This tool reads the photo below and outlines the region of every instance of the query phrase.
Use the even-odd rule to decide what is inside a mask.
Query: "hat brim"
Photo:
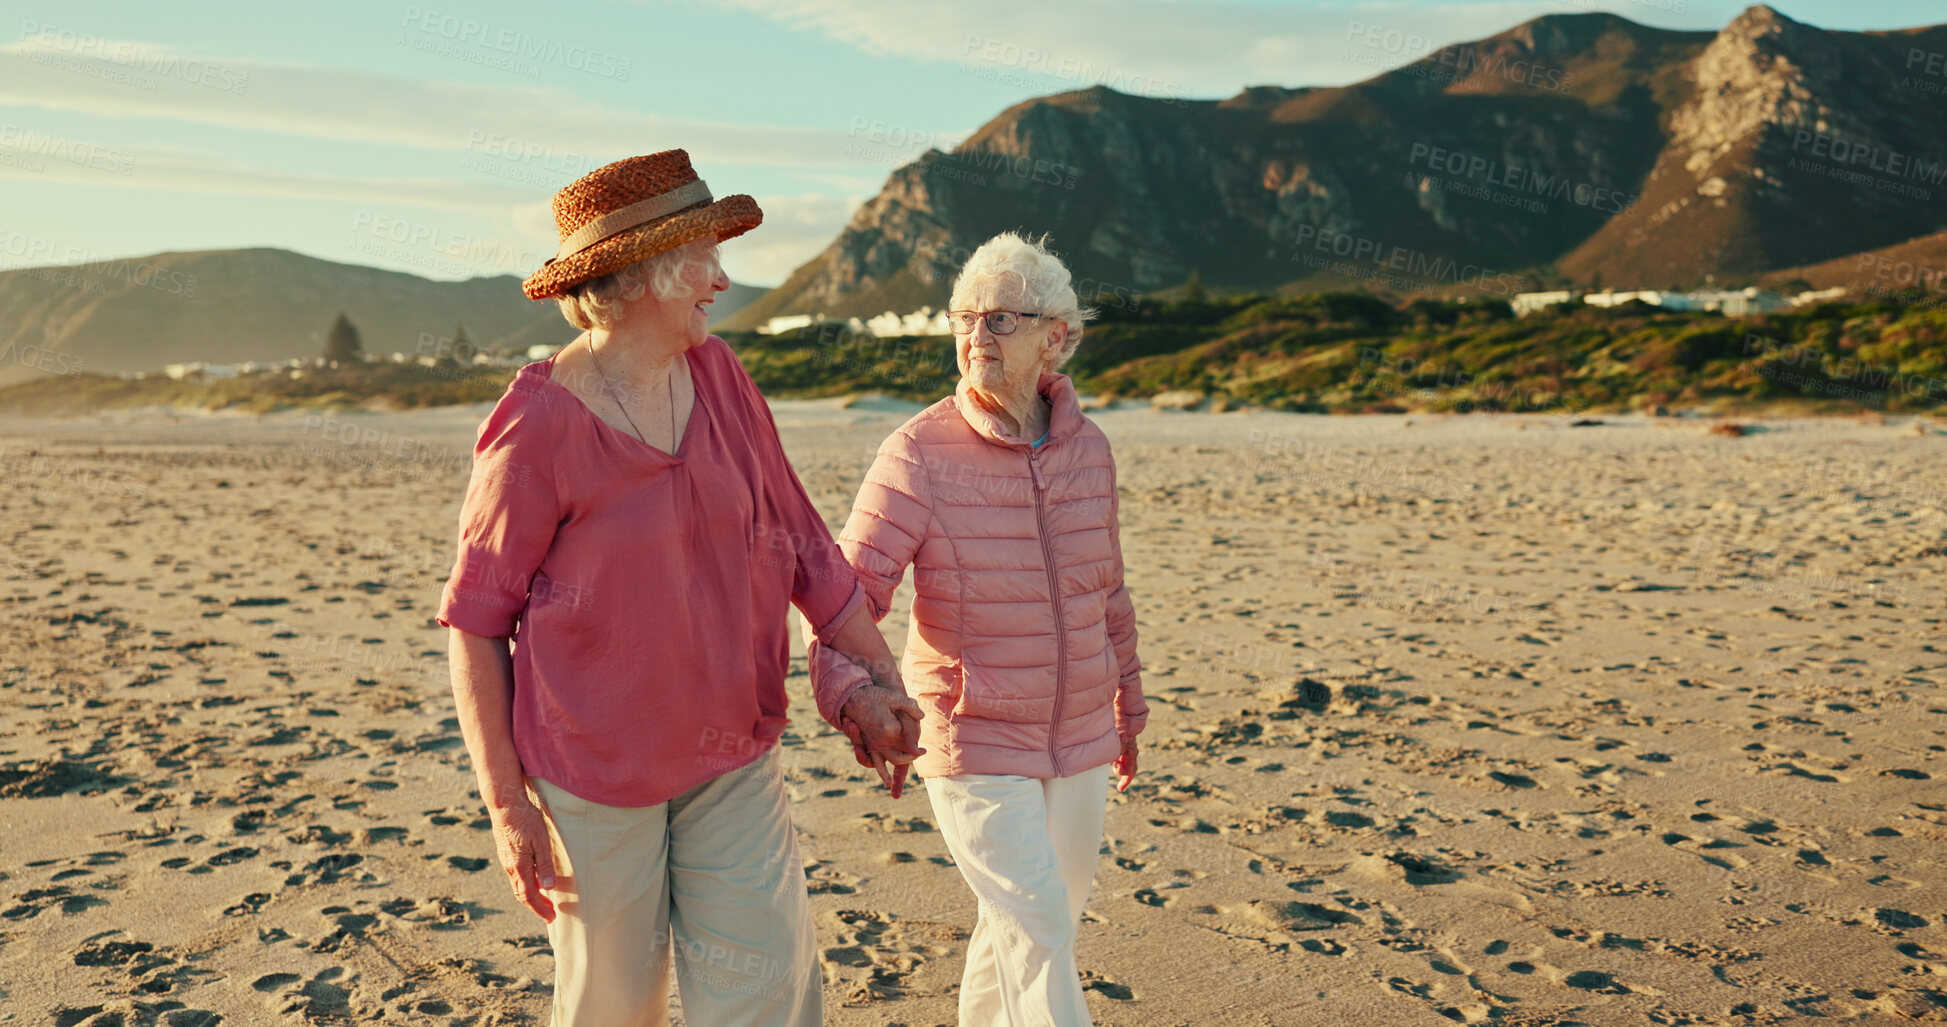
[[[621,232],[563,260],[557,260],[545,265],[522,282],[523,293],[532,301],[558,296],[580,283],[712,234],[721,242],[738,236],[760,225],[764,216],[754,197],[736,193],[700,207]]]

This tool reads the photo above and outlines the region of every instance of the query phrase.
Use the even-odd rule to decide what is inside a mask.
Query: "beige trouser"
[[[557,962],[552,1027],[662,1027],[667,1024],[671,952],[685,1021],[693,1027],[817,1027],[821,1021],[821,986],[806,887],[775,748],[764,757],[705,782],[662,804],[646,807],[610,807],[579,798],[544,779],[528,779],[550,823],[558,887],[548,892],[558,912],[547,931]]]
[[[978,918],[968,948],[959,1001],[959,1023],[967,1027],[1087,1027],[1091,1023],[1075,960],[1075,943],[1101,844],[1110,764],[1064,778],[1040,779],[1008,775],[962,775],[926,779],[925,786],[946,844],[977,900]]]

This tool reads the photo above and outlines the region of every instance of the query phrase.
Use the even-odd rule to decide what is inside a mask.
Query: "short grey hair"
[[[1054,365],[1058,368],[1070,359],[1081,341],[1085,322],[1095,317],[1096,311],[1081,306],[1072,283],[1072,274],[1065,264],[1046,247],[1046,234],[1038,239],[1027,239],[1014,232],[1004,232],[986,241],[971,254],[955,279],[948,308],[960,310],[962,298],[980,284],[1011,281],[1019,286],[1023,305],[1045,318],[1063,321],[1069,327],[1063,349]]]
[[[718,240],[713,234],[700,238],[597,277],[579,283],[555,298],[566,320],[579,329],[613,329],[620,321],[622,304],[639,298],[649,289],[662,301],[673,298],[686,279],[697,273],[707,274],[718,261]]]

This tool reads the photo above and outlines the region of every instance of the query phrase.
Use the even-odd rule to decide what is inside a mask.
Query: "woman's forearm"
[[[512,718],[513,674],[508,639],[473,635],[455,628],[451,632],[449,653],[457,719],[474,768],[481,798],[489,808],[499,810],[518,808],[527,802],[525,777],[513,744]]]
[[[904,692],[898,676],[897,662],[872,618],[865,603],[860,603],[823,643],[866,670],[874,684]]]

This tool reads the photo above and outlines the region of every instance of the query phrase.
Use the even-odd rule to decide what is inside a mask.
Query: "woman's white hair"
[[[1047,319],[1063,321],[1068,327],[1063,349],[1055,363],[1056,369],[1067,362],[1081,342],[1085,322],[1095,317],[1096,311],[1081,306],[1072,283],[1072,274],[1062,261],[1045,247],[1047,236],[1030,240],[1014,232],[1004,232],[986,241],[971,254],[954,281],[949,309],[962,309],[962,299],[979,285],[994,283],[1018,285],[1022,307]]]
[[[647,289],[664,301],[675,298],[680,288],[693,276],[710,276],[718,263],[718,240],[711,234],[573,286],[556,298],[564,318],[579,329],[612,329],[620,321],[622,304],[640,298]]]

